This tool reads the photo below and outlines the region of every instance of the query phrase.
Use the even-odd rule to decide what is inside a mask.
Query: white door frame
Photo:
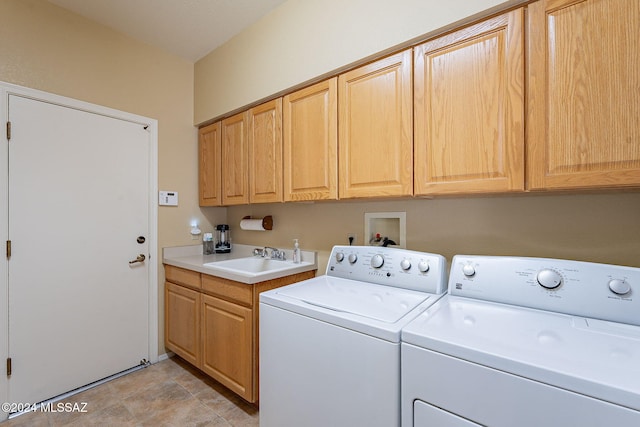
[[[149,174],[149,224],[150,228],[149,243],[149,267],[148,272],[149,294],[149,361],[153,363],[158,362],[158,239],[157,208],[158,180],[157,176],[158,152],[158,127],[157,120],[105,107],[61,96],[0,81],[0,116],[2,120],[2,126],[0,139],[3,143],[0,153],[0,243],[8,241],[8,149],[6,145],[6,136],[5,127],[8,120],[8,109],[9,95],[16,95],[97,114],[141,124],[148,127],[150,133]],[[0,264],[0,402],[7,402],[8,392],[8,384],[5,367],[5,362],[8,356],[8,261],[3,253],[4,260]],[[8,413],[0,411],[0,422],[8,417]],[[9,402],[13,403],[28,403],[26,402]]]

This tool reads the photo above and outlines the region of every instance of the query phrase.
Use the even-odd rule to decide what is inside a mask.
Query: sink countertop
[[[253,248],[261,248],[261,246],[257,246],[238,244],[233,244],[231,253],[221,254],[203,255],[202,250],[202,244],[198,245],[172,247],[166,247],[162,249],[163,257],[162,262],[165,264],[183,268],[214,276],[249,284],[251,284],[317,269],[317,253],[312,251],[307,251],[301,250],[301,260],[306,263],[300,265],[294,264],[296,267],[285,270],[276,271],[263,274],[256,277],[248,277],[232,272],[209,268],[203,265],[209,263],[247,257],[253,257]],[[292,250],[284,250],[287,261],[281,261],[289,263],[292,258]]]

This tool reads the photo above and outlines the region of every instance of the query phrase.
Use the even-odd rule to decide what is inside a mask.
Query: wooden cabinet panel
[[[249,110],[249,162],[250,166],[249,175],[250,183],[249,187],[250,193],[249,199],[251,203],[260,203],[279,202],[283,201],[282,144],[282,98],[278,98]]]
[[[183,287],[169,282],[165,282],[165,346],[172,351],[193,365],[199,367],[201,366],[200,350],[201,346],[200,338],[200,318],[201,296],[200,292]]]
[[[295,201],[337,199],[337,78],[333,78],[295,92],[285,96],[283,101],[284,175],[284,201]]]
[[[201,283],[200,273],[194,271],[181,268],[169,265],[165,265],[165,276],[166,280],[171,282],[196,289],[200,289]]]
[[[217,122],[199,129],[198,147],[199,165],[199,202],[200,206],[218,206],[222,204],[221,191],[221,131],[220,122]]]
[[[221,123],[222,133],[221,162],[224,170],[222,173],[222,205],[230,205],[245,204],[249,203],[248,172],[249,167],[248,156],[248,137],[247,133],[248,112],[243,112],[223,120]]]
[[[203,348],[202,357],[202,370],[248,401],[254,401],[253,391],[254,391],[252,375],[253,368],[252,347],[252,310],[208,295],[202,295],[202,319],[201,323]]]
[[[339,198],[377,197],[413,195],[413,144],[412,75],[412,51],[410,49],[346,73],[339,76],[339,158]]]
[[[252,286],[242,283],[214,276],[206,275],[202,274],[202,289],[206,292],[230,301],[235,302],[250,307],[252,306]]]
[[[543,0],[529,5],[528,118],[527,133],[528,161],[528,188],[535,189],[636,186],[640,185],[640,77],[640,52],[637,47],[640,36],[640,3],[636,0]]]
[[[500,192],[524,190],[524,68],[523,9],[518,9],[423,44],[414,48],[415,168],[415,195]]]

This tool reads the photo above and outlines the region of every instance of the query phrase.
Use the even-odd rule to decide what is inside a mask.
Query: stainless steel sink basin
[[[301,262],[296,264],[291,261],[284,261],[258,257],[246,257],[208,263],[204,264],[204,267],[221,272],[225,272],[232,276],[236,275],[267,280],[274,278],[309,270],[309,266],[313,265],[313,263],[307,262]],[[233,277],[224,276],[233,280]]]

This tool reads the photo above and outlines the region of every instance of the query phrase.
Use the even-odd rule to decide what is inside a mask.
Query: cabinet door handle
[[[129,261],[129,264],[139,263],[144,262],[144,261],[146,258],[144,254],[139,254],[135,260]]]

